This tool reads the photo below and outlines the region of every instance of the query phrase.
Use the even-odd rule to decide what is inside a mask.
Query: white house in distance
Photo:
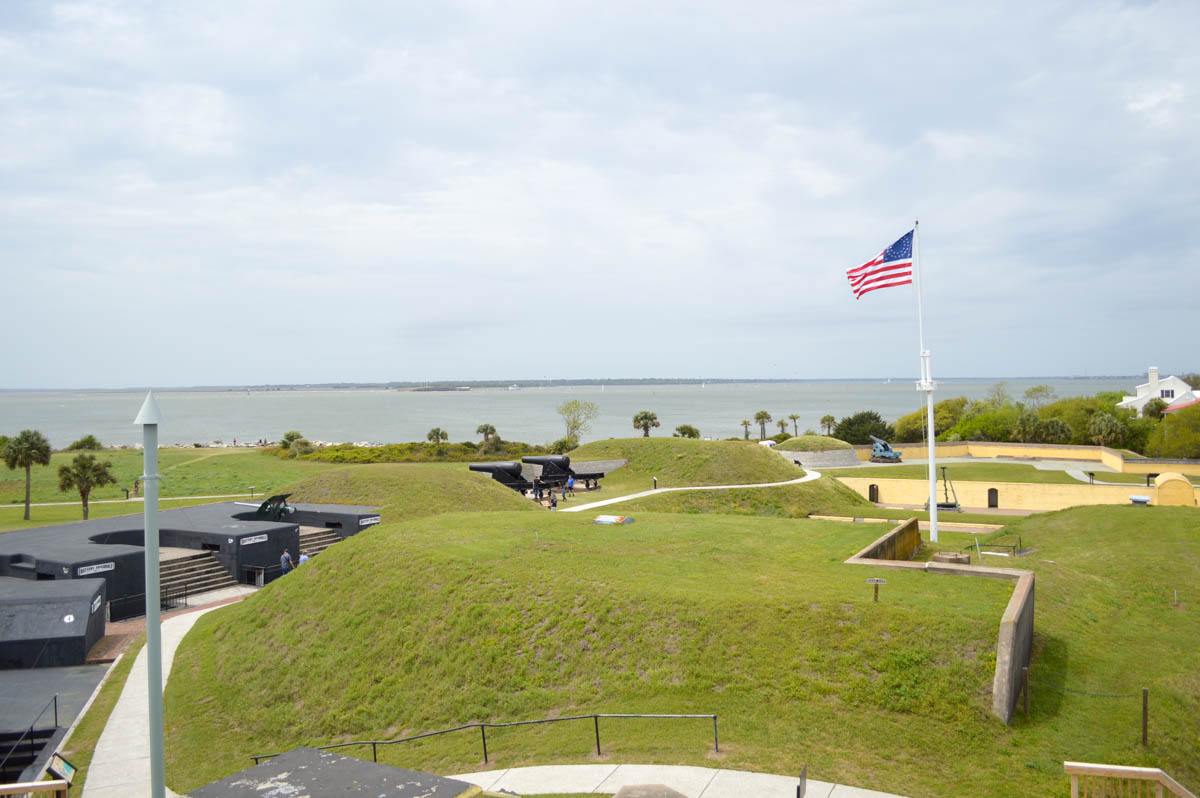
[[[1186,404],[1200,399],[1187,382],[1175,376],[1160,379],[1158,367],[1149,367],[1148,372],[1149,382],[1136,386],[1136,396],[1125,396],[1117,407],[1132,409],[1140,415],[1145,405],[1154,398],[1161,398],[1170,406]]]

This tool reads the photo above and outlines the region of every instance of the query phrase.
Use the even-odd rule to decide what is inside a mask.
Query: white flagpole
[[[930,529],[930,541],[939,542],[936,472],[934,409],[933,394],[935,387],[931,371],[931,352],[925,347],[923,319],[922,278],[920,264],[919,237],[919,221],[915,221],[913,232],[913,254],[917,280],[917,296],[920,349],[920,369],[921,377],[917,384],[917,389],[926,393],[927,407],[929,499]]]

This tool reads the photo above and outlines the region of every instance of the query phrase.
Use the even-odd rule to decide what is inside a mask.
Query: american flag
[[[865,294],[878,289],[911,284],[913,260],[912,255],[913,231],[909,231],[883,251],[865,264],[847,270],[847,276],[857,300]]]

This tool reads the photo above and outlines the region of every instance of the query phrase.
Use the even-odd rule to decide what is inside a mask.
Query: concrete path
[[[120,697],[111,714],[97,744],[87,773],[82,798],[121,798],[150,795],[150,770],[147,669],[147,652],[143,646],[135,661]],[[165,686],[178,644],[199,617],[215,607],[208,607],[169,618],[161,624],[163,681]],[[177,795],[168,789],[167,795]]]
[[[489,790],[508,790],[523,795],[546,793],[615,793],[622,787],[630,785],[665,785],[691,798],[795,798],[799,777],[690,766],[668,766],[625,764],[587,764],[514,768],[454,775],[449,777],[471,783]],[[892,794],[808,779],[806,798],[901,798]]]
[[[685,491],[705,491],[771,487],[799,484],[815,480],[821,478],[821,473],[816,471],[808,471],[805,476],[794,480],[780,482],[705,486],[665,487],[593,502],[567,508],[560,507],[559,512],[580,512],[631,500],[670,492]]]

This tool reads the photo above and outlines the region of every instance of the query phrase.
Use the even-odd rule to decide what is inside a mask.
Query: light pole
[[[161,649],[158,504],[159,482],[157,449],[158,445],[158,425],[164,419],[151,391],[148,393],[134,423],[143,427],[144,472],[142,479],[145,486],[144,522],[147,681],[148,689],[148,730],[150,746],[151,798],[165,798],[162,663]]]

